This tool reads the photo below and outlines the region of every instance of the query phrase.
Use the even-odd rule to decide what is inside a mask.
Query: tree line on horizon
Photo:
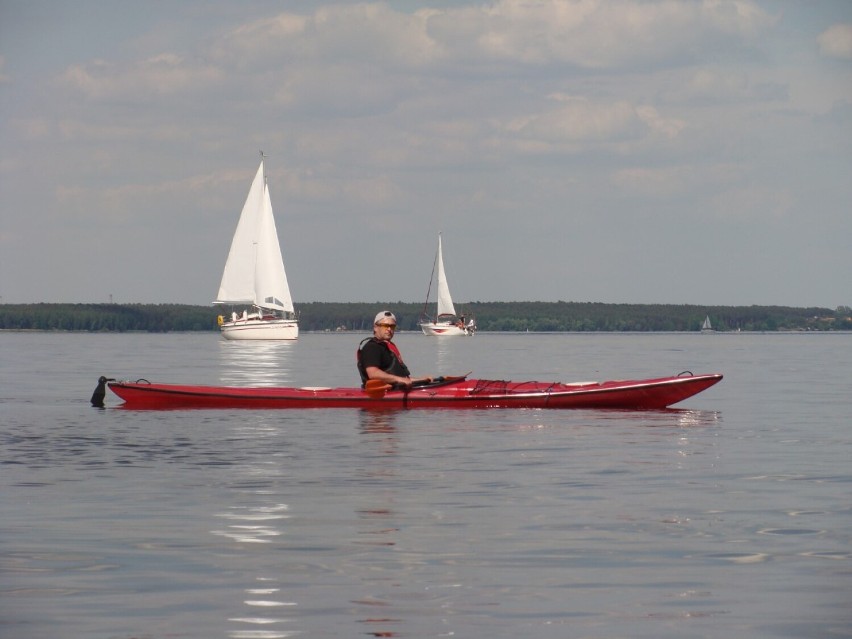
[[[852,307],[840,306],[833,310],[819,307],[666,305],[662,304],[617,304],[560,301],[556,302],[474,302],[456,305],[459,312],[476,318],[478,330],[488,332],[670,332],[699,331],[705,317],[709,317],[715,331],[852,330]],[[0,330],[84,331],[91,332],[170,332],[218,330],[217,316],[230,313],[221,307],[172,304],[99,304],[38,303],[34,304],[0,304]],[[423,304],[400,302],[346,303],[310,302],[296,305],[301,331],[370,331],[375,313],[386,308],[394,312],[401,330],[417,331]]]

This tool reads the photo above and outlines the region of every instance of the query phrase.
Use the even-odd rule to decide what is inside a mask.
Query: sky
[[[852,3],[847,0],[500,0],[367,3],[247,0],[0,0],[0,303],[85,302],[210,304],[215,299],[228,248],[262,150],[289,282],[294,302],[425,301],[440,231],[449,286],[456,302],[555,301],[656,304],[821,306],[852,305]]]

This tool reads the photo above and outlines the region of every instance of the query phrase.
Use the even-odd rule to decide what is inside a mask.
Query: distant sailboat
[[[437,304],[435,316],[431,317],[428,313],[429,297],[431,291],[432,279],[430,284],[420,321],[420,326],[423,333],[428,336],[442,336],[473,335],[476,328],[475,319],[471,316],[457,315],[449,289],[443,262],[441,237],[439,233],[437,254],[433,268],[433,279],[437,270]]]
[[[264,171],[263,155],[261,151],[261,162],[251,186],[232,241],[215,304],[222,304],[234,306],[251,305],[251,312],[243,310],[241,314],[232,311],[230,318],[219,316],[219,326],[224,338],[234,340],[293,340],[298,338],[298,325],[285,271],[267,183]]]
[[[715,332],[714,328],[713,330],[708,314],[705,319],[701,327],[701,332],[709,333],[711,332]]]

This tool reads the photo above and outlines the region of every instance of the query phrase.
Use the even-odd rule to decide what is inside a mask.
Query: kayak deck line
[[[189,385],[152,383],[145,379],[126,381],[101,377],[92,401],[94,406],[103,406],[102,387],[108,386],[124,403],[121,407],[139,409],[207,408],[365,408],[369,409],[456,408],[590,408],[657,409],[666,408],[698,393],[721,381],[723,376],[719,373],[696,375],[687,371],[676,376],[631,380],[617,380],[575,383],[468,379],[464,376],[442,379],[435,383],[400,389],[386,386],[376,389],[348,387],[305,386],[297,387],[248,387]]]

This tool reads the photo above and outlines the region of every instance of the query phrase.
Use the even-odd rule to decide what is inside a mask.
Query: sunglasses
[[[382,328],[388,328],[394,330],[396,329],[396,325],[394,324],[380,324],[382,323],[376,325]]]

